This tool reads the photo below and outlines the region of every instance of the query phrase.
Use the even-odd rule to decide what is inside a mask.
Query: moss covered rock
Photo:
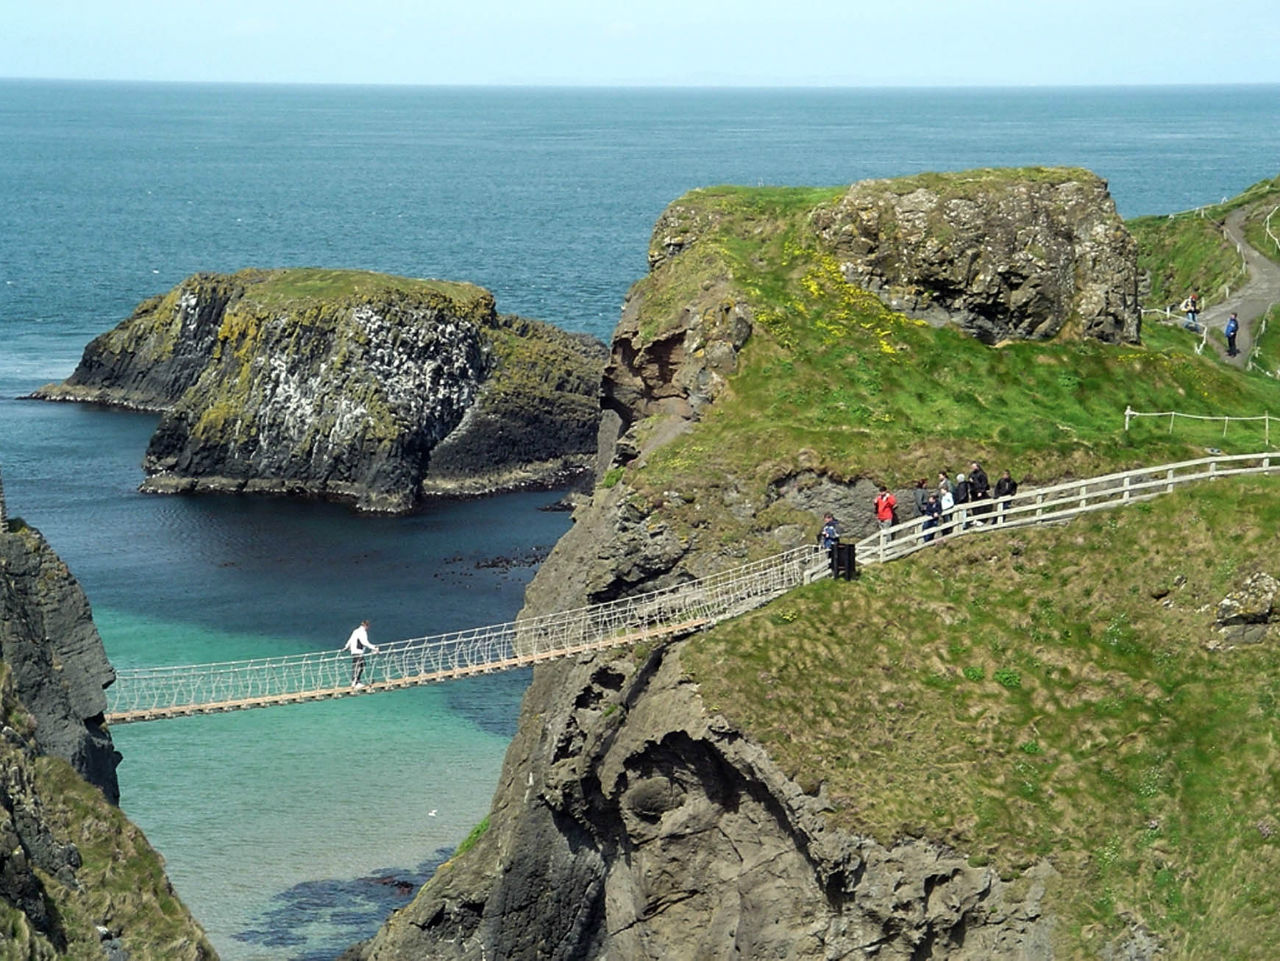
[[[162,411],[144,461],[146,490],[156,492],[207,490],[302,494],[353,502],[363,510],[397,512],[411,509],[425,490],[472,493],[554,481],[583,468],[594,449],[601,346],[538,322],[498,316],[491,293],[467,284],[399,278],[362,271],[248,270],[232,275],[195,275],[165,296],[146,301],[121,325],[90,343],[75,373],[65,383],[42,388],[34,396]]]

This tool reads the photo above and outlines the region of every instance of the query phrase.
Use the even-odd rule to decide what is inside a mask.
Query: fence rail
[[[1140,418],[1169,418],[1169,434],[1173,431],[1175,419],[1180,418],[1191,420],[1209,422],[1221,422],[1223,426],[1223,436],[1226,436],[1228,427],[1231,422],[1245,423],[1250,422],[1262,422],[1264,427],[1264,443],[1270,447],[1270,420],[1275,419],[1280,420],[1280,416],[1273,418],[1265,411],[1263,415],[1251,416],[1209,415],[1197,415],[1175,411],[1155,412],[1146,412],[1136,411],[1127,406],[1125,412],[1125,432],[1130,431],[1131,421]]]
[[[933,540],[963,534],[1004,530],[1066,520],[1092,512],[1117,507],[1173,491],[1178,485],[1231,476],[1280,472],[1280,451],[1254,454],[1216,456],[1099,476],[1018,493],[1011,497],[959,505],[935,528],[924,528],[927,518],[917,518],[891,527],[858,541],[855,551],[858,563],[865,564],[894,560],[929,546]]]
[[[829,575],[826,557],[811,547],[802,547],[727,571],[660,590],[548,616],[399,641],[380,646],[379,653],[366,655],[366,683],[358,689],[351,684],[351,655],[331,651],[205,664],[121,670],[108,693],[107,722],[116,724],[325,699],[401,688],[524,666],[558,658],[687,633],[762,604],[796,586]]]

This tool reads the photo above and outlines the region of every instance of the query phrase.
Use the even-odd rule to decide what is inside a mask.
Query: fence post
[[[1170,421],[1168,434],[1172,434],[1173,427],[1174,423],[1175,412],[1170,412]]]
[[[1166,492],[1172,492],[1174,489],[1174,472],[1172,468],[1169,468],[1166,473],[1167,483]]]
[[[1124,428],[1127,433],[1129,431],[1131,418],[1133,412],[1130,405],[1126,405],[1125,416],[1125,424]]]
[[[1035,516],[1038,521],[1041,517],[1043,512],[1042,507],[1044,497],[1043,493],[1037,493],[1036,502],[1037,508]]]
[[[1122,501],[1128,503],[1131,498],[1131,475],[1125,474],[1123,481],[1123,492]]]

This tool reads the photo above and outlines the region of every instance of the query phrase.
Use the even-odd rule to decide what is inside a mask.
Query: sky
[[[446,85],[870,86],[1030,86],[1144,84],[1280,83],[1280,19],[1275,0],[879,0],[631,0],[250,0],[0,0],[0,77],[175,81]]]

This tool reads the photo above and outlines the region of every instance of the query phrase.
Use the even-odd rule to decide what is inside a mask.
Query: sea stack
[[[161,419],[144,458],[147,492],[213,491],[304,495],[349,502],[365,512],[408,512],[427,494],[478,494],[527,486],[550,486],[586,469],[595,448],[598,384],[605,348],[590,338],[568,334],[545,323],[498,314],[491,293],[469,284],[403,278],[365,272],[297,269],[197,275],[137,308],[129,319],[91,343],[70,379],[35,392],[42,399],[80,401],[161,412]]]

